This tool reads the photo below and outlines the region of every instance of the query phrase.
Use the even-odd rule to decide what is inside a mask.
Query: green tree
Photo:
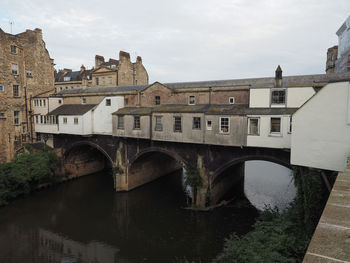
[[[191,167],[188,167],[185,179],[185,185],[187,185],[191,187],[193,196],[193,204],[196,205],[197,205],[197,196],[198,188],[202,186],[202,177],[200,176],[200,172],[198,168],[194,166],[189,166]]]

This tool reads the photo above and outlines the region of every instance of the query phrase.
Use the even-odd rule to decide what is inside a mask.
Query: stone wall
[[[30,98],[46,91],[53,91],[54,87],[54,74],[53,61],[50,57],[42,37],[42,33],[41,29],[29,30],[16,35],[9,34],[4,32],[0,29],[0,85],[4,88],[0,93],[0,144],[2,147],[0,153],[0,162],[5,162],[10,160],[18,149],[21,148],[23,142],[30,140],[33,136],[33,126],[31,118],[31,107]],[[17,73],[13,74],[12,69],[12,65],[17,65]],[[15,123],[15,111],[19,111],[18,118]],[[18,93],[14,91],[14,85],[18,86]]]

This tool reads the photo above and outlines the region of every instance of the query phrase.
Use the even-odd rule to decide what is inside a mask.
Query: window
[[[95,80],[96,81],[96,85],[99,85],[99,78],[97,76]]]
[[[292,116],[290,116],[289,121],[289,126],[288,133],[292,133]]]
[[[62,100],[58,100],[58,104],[61,104],[62,102]]]
[[[109,77],[109,84],[112,84],[112,77]]]
[[[39,100],[40,104],[39,104],[41,108],[42,104],[42,100]]]
[[[44,116],[40,115],[40,123],[43,123],[43,117]]]
[[[195,103],[195,96],[191,95],[190,97],[189,95],[189,105],[194,105]]]
[[[64,90],[62,89],[64,88],[60,87],[60,91]]]
[[[4,86],[2,85],[0,85],[0,92],[3,92],[4,90]]]
[[[19,121],[20,115],[19,117],[20,113],[19,111],[14,111],[14,125],[19,125],[20,123],[20,119]]]
[[[211,120],[207,120],[207,130],[212,130],[212,121]]]
[[[160,96],[155,96],[155,105],[160,105]]]
[[[106,106],[111,106],[111,99],[106,99]]]
[[[43,100],[43,105],[45,108],[46,104],[46,100]]]
[[[86,104],[86,98],[82,98],[82,104]]]
[[[182,132],[182,128],[181,117],[177,116],[175,117],[174,118],[174,132]]]
[[[17,85],[13,85],[13,97],[19,97],[19,86]]]
[[[193,117],[193,124],[192,129],[201,129],[201,118],[199,117]]]
[[[26,76],[28,77],[32,77],[32,73],[31,70],[26,70]]]
[[[37,115],[35,115],[35,122],[38,123],[39,123],[39,116]]]
[[[76,116],[74,119],[74,124],[77,125],[78,123],[78,118]]]
[[[67,124],[67,117],[63,117],[63,124]]]
[[[283,90],[273,90],[271,94],[272,98],[271,96],[271,103],[274,104],[285,104],[285,92],[287,91]]]
[[[11,45],[11,53],[16,54],[17,54],[17,47],[15,45]]]
[[[134,129],[140,129],[140,116],[134,116]]]
[[[18,65],[17,64],[12,64],[11,66],[13,76],[14,75],[18,75]]]
[[[64,79],[64,81],[70,81],[71,80],[70,76],[65,76]]]
[[[281,118],[278,118],[272,117],[271,120],[270,132],[273,133],[280,133],[281,131]]]
[[[229,104],[234,104],[235,102],[235,98],[234,97],[230,97],[229,100]]]
[[[248,118],[248,134],[251,135],[259,135],[259,118]]]
[[[4,111],[0,111],[0,119],[6,119],[5,112]]]
[[[125,105],[128,105],[128,98],[125,98]]]
[[[124,129],[124,116],[118,116],[117,130],[118,129]]]
[[[229,118],[227,117],[220,117],[220,133],[229,133]]]
[[[163,130],[162,121],[162,116],[156,116],[155,119],[155,131],[161,131]]]

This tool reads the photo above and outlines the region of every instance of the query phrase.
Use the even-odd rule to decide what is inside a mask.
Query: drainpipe
[[[152,140],[153,136],[152,131],[152,119],[153,111],[151,111],[150,115],[149,113],[150,123],[149,121],[150,125],[149,130],[150,136],[151,147],[152,145],[153,147],[153,141]]]
[[[31,101],[32,103],[32,95],[30,95],[30,103],[29,105],[30,109],[29,113],[30,111],[30,133],[31,141],[33,144],[33,122],[32,124],[33,120],[32,107]]]
[[[211,99],[212,87],[209,87],[209,105],[211,105]]]

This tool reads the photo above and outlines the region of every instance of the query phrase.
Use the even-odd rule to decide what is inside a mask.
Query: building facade
[[[63,90],[101,86],[102,87],[133,85],[139,85],[148,84],[148,74],[142,63],[142,59],[139,55],[136,59],[136,62],[131,62],[129,53],[120,50],[119,55],[119,60],[110,58],[107,62],[103,56],[95,55],[95,66],[88,71],[83,64],[79,71],[73,71],[70,69],[64,69],[55,73],[55,91],[58,92]]]
[[[54,86],[54,74],[53,59],[51,59],[43,41],[41,29],[29,30],[16,35],[6,33],[0,29],[0,144],[2,148],[0,152],[0,162],[4,162],[8,161],[14,156],[15,152],[22,147],[22,143],[30,141],[33,137],[34,129],[32,117],[32,111],[31,98],[39,94],[47,92],[53,92]]]

